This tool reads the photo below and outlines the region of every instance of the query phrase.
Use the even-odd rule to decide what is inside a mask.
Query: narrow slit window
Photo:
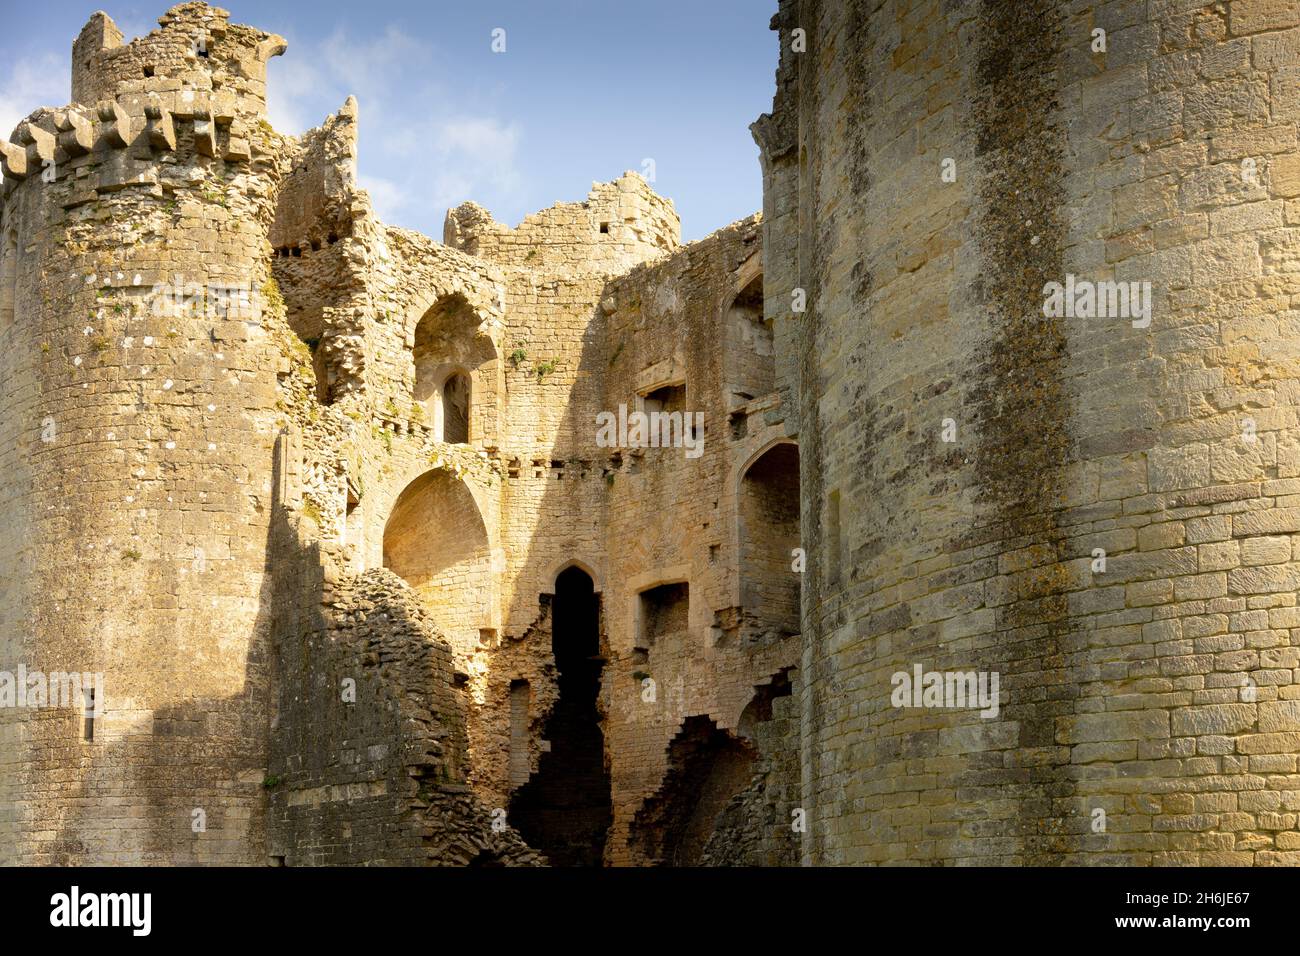
[[[83,689],[83,703],[84,707],[83,720],[83,739],[88,742],[94,740],[95,689],[91,688]]]

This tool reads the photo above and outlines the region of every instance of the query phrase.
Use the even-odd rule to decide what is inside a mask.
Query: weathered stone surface
[[[9,496],[0,524],[0,667],[103,672],[102,713],[0,711],[0,863],[537,865],[581,832],[587,861],[617,864],[1295,864],[1300,705],[1300,385],[1294,302],[1300,297],[1300,106],[1293,95],[1300,47],[1294,3],[1252,0],[1223,4],[780,0],[774,110],[753,124],[763,172],[764,211],[683,247],[673,205],[632,172],[507,227],[471,201],[448,212],[442,242],[382,223],[355,178],[361,118],[355,99],[301,137],[281,137],[266,121],[265,65],[286,43],[202,3],[180,3],[135,42],[95,13],[73,45],[73,105],[33,112],[0,147],[0,470]],[[642,447],[598,428],[621,409],[704,415],[701,444]],[[937,674],[941,707],[895,690],[915,673]],[[965,678],[999,678],[991,701],[946,700]],[[563,821],[547,788],[579,797]],[[1109,29],[1105,51],[1090,47],[1092,20]],[[1087,293],[1052,309],[1052,286]]]
[[[72,710],[53,721],[0,711],[0,863],[538,864],[544,857],[511,827],[518,797],[565,745],[559,734],[595,735],[597,773],[581,779],[606,806],[594,859],[620,864],[703,857],[715,816],[751,859],[794,860],[799,632],[799,459],[773,324],[765,320],[760,216],[749,217],[684,247],[674,206],[631,172],[507,228],[470,202],[449,213],[444,243],[381,223],[356,183],[357,101],[300,137],[279,136],[265,119],[265,64],[285,43],[196,1],[169,9],[157,30],[128,44],[106,14],[94,14],[74,46],[73,106],[31,114],[4,149],[3,276],[13,293],[0,301],[5,442],[0,461],[16,495],[0,526],[20,546],[0,558],[0,621],[33,625],[0,629],[0,668],[76,665],[105,673],[104,711],[87,741]],[[567,727],[555,650],[573,635],[552,632],[558,580],[571,567],[592,582],[598,604],[587,661],[598,660],[586,728]],[[661,410],[668,442],[605,441],[598,415]],[[725,763],[706,799],[688,781]]]
[[[1277,839],[1277,808],[1211,804],[1223,793],[1287,793],[1297,694],[1297,493],[1300,384],[1292,322],[1300,181],[1294,82],[1300,51],[1296,5],[1287,2],[1066,4],[1048,0],[874,3],[783,0],[772,24],[782,45],[773,110],[753,126],[763,159],[767,315],[780,324],[797,289],[809,302],[791,334],[803,476],[804,618],[802,804],[810,820],[801,853],[804,863],[1271,864],[1285,862],[1292,842]],[[976,719],[967,710],[894,707],[890,680],[920,664],[928,671],[1000,673],[1003,703],[990,723],[1019,729],[918,772],[914,754],[935,754],[946,733]],[[1150,314],[1050,309],[1049,283],[1149,282]],[[852,626],[904,605],[908,612],[853,642]],[[955,808],[975,804],[981,815],[949,828]],[[949,606],[963,606],[961,636],[950,640]],[[971,583],[982,583],[983,605],[967,607]],[[1106,810],[1106,831],[1092,829],[1094,810]]]

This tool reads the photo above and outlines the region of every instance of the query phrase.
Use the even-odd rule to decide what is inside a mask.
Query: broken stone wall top
[[[352,234],[354,205],[358,200],[356,185],[356,161],[358,106],[355,97],[349,97],[338,113],[327,118],[323,124],[304,133],[298,142],[291,167],[280,189],[276,217],[269,239],[277,250],[286,249],[316,248]]]
[[[557,270],[584,270],[617,273],[676,250],[680,245],[680,220],[671,201],[656,194],[641,176],[631,170],[612,182],[594,184],[584,203],[560,203],[528,216],[514,229],[495,221],[489,212],[471,201],[448,212],[444,228],[444,243],[497,264]]]
[[[264,116],[266,108],[266,63],[271,57],[282,54],[288,45],[282,37],[242,25],[228,24],[229,12],[197,1],[174,6],[158,20],[161,28],[122,46],[123,33],[105,12],[94,13],[73,45],[72,101],[85,105],[141,94],[173,112],[185,107],[185,94],[210,94],[230,103],[242,115]]]

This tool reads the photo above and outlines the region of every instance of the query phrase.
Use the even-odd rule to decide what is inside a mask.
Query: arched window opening
[[[744,473],[739,490],[740,598],[743,615],[741,634],[742,644],[755,645],[775,642],[800,632],[801,575],[794,565],[800,543],[799,450],[793,442],[780,442],[766,451]]]
[[[471,387],[469,375],[459,372],[452,372],[445,380],[442,387],[442,429],[441,440],[450,443],[466,443],[469,439],[469,416]]]
[[[726,385],[734,401],[742,403],[771,393],[775,388],[774,338],[772,323],[764,320],[763,279],[761,274],[752,279],[737,295],[728,309],[725,318],[725,369]]]
[[[551,748],[540,757],[537,772],[513,795],[508,818],[528,844],[545,854],[553,866],[600,866],[612,814],[610,779],[605,763],[603,734],[599,723],[598,698],[604,662],[600,652],[600,606],[591,577],[577,567],[569,567],[557,577],[551,617],[552,643],[559,695],[543,732]]]
[[[414,371],[414,399],[421,408],[425,420],[432,428],[435,440],[451,443],[465,443],[482,438],[485,426],[490,428],[491,414],[482,402],[486,396],[478,394],[481,385],[491,386],[487,368],[497,357],[492,340],[479,332],[480,318],[461,294],[453,294],[439,299],[418,322],[414,334],[413,357]]]

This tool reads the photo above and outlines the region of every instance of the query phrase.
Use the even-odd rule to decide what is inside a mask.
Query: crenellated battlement
[[[121,31],[105,12],[94,13],[73,46],[72,88],[73,102],[92,105],[104,100],[203,93],[225,98],[234,114],[257,116],[266,114],[266,61],[283,53],[288,46],[282,37],[246,26],[229,24],[229,12],[200,2],[188,2],[173,7],[159,19],[160,28],[123,46]]]
[[[236,96],[228,93],[180,89],[171,91],[124,95],[89,106],[77,103],[60,109],[40,108],[19,123],[9,141],[0,141],[0,170],[3,174],[2,198],[7,199],[19,183],[34,177],[49,185],[76,173],[81,194],[110,192],[148,182],[161,153],[187,153],[241,164],[251,160],[250,120],[241,113]]]
[[[286,49],[284,38],[250,27],[230,24],[228,11],[199,2],[176,5],[158,20],[161,28],[124,45],[122,32],[105,12],[94,13],[73,45],[72,104],[59,109],[40,108],[19,123],[8,140],[0,140],[0,200],[6,201],[21,182],[37,177],[43,184],[71,183],[71,189],[56,198],[65,207],[79,205],[97,195],[155,182],[161,154],[206,157],[231,163],[246,163],[252,158],[251,137],[254,125],[264,123],[266,62]]]

